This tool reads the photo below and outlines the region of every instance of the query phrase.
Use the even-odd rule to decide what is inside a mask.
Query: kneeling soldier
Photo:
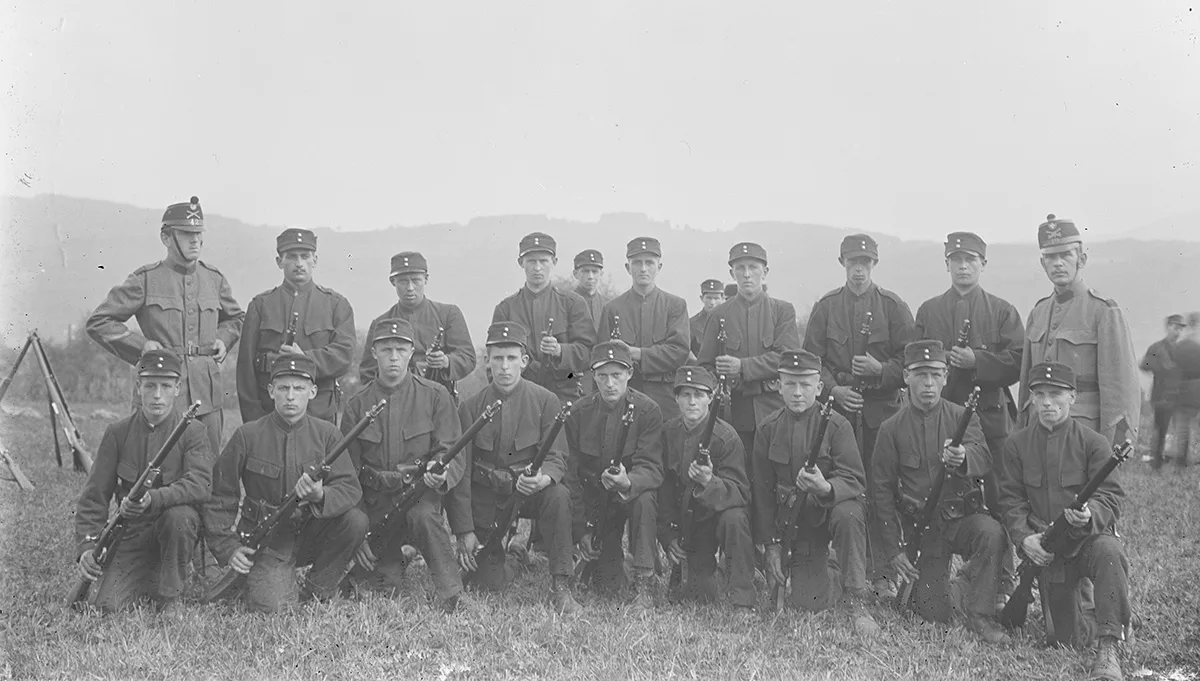
[[[467,504],[455,504],[450,515],[452,525],[469,528],[459,539],[459,562],[475,585],[485,590],[502,590],[512,582],[513,570],[509,568],[503,539],[499,542],[500,551],[480,553],[480,535],[486,540],[494,533],[507,533],[509,528],[497,526],[497,514],[506,503],[514,503],[513,494],[520,495],[519,517],[533,518],[548,551],[552,606],[560,613],[571,614],[582,610],[569,591],[572,568],[572,522],[569,490],[562,482],[565,472],[565,437],[560,430],[540,469],[532,476],[523,474],[552,429],[561,406],[555,394],[521,376],[529,360],[527,352],[528,330],[516,322],[501,322],[490,325],[485,349],[493,383],[464,401],[459,409],[460,422],[465,429],[483,414],[485,408],[499,400],[504,404],[499,419],[484,425],[465,451],[471,474],[453,493],[467,499]],[[463,506],[471,514],[461,521],[455,516]]]
[[[408,320],[394,318],[377,320],[372,330],[370,351],[376,368],[375,378],[349,400],[342,419],[342,430],[347,433],[380,399],[388,402],[383,412],[350,444],[349,455],[358,471],[363,494],[360,506],[370,520],[370,538],[358,547],[349,577],[352,583],[391,590],[397,588],[409,560],[401,548],[410,543],[423,555],[444,610],[451,612],[457,607],[462,587],[451,539],[442,516],[442,498],[463,478],[463,457],[455,457],[440,476],[426,471],[423,481],[429,489],[404,516],[394,516],[382,526],[384,516],[393,508],[395,496],[413,482],[413,477],[430,459],[445,452],[461,434],[453,403],[447,388],[408,370],[414,349],[414,328]]]
[[[633,554],[635,610],[650,609],[656,553],[656,491],[662,483],[661,410],[651,398],[627,386],[632,374],[633,362],[625,345],[605,341],[592,349],[590,365],[598,391],[579,399],[565,425],[569,450],[566,481],[571,494],[573,513],[573,534],[594,586],[612,594],[625,583],[622,539],[627,522],[630,527],[629,545]],[[619,453],[617,449],[622,439],[625,445]]]
[[[367,518],[356,506],[362,494],[349,456],[338,456],[325,480],[312,480],[308,469],[319,466],[340,440],[337,426],[307,414],[307,405],[317,394],[315,363],[305,355],[283,354],[273,361],[269,390],[274,402],[274,412],[236,429],[214,467],[212,499],[205,509],[205,526],[211,551],[218,560],[247,577],[243,596],[251,609],[271,613],[295,602],[295,567],[311,566],[300,595],[302,600],[327,600],[333,596],[352,556],[366,534]],[[294,491],[302,503],[296,514],[275,533],[270,543],[257,552],[241,544],[232,526],[239,509],[239,486],[245,486],[239,528],[248,532],[265,519]]]
[[[94,605],[109,613],[122,609],[144,595],[152,598],[160,609],[172,608],[183,590],[200,524],[197,506],[209,500],[213,459],[206,428],[198,420],[189,424],[161,467],[162,474],[138,504],[125,497],[182,417],[174,405],[180,388],[181,358],[170,350],[157,349],[144,352],[138,363],[137,386],[140,402],[136,413],[106,428],[96,459],[77,503],[75,519],[80,571],[87,580],[101,580],[94,593]],[[92,555],[95,541],[108,520],[110,499],[115,496],[121,513],[127,518],[124,534],[107,569],[102,572]]]
[[[714,600],[719,592],[715,575],[717,550],[722,549],[728,560],[732,601],[737,608],[754,609],[757,595],[753,584],[754,550],[749,519],[750,487],[746,474],[744,447],[735,430],[726,422],[717,419],[712,429],[710,442],[703,442],[717,380],[705,369],[694,365],[678,368],[674,380],[674,393],[681,415],[664,423],[662,436],[664,479],[659,493],[658,536],[670,560],[678,565],[679,571],[686,560],[687,578],[679,595],[695,595],[704,600]],[[708,451],[702,456],[699,450],[705,446]]]
[[[1098,649],[1091,670],[1090,679],[1122,679],[1116,642],[1125,639],[1131,616],[1128,588],[1128,562],[1116,529],[1124,493],[1113,471],[1099,487],[1081,512],[1068,508],[1084,485],[1094,477],[1112,453],[1107,438],[1070,416],[1077,395],[1074,371],[1063,363],[1042,363],[1029,370],[1028,388],[1036,420],[1011,435],[1004,448],[1005,466],[1001,468],[1000,505],[1009,534],[1025,559],[1044,567],[1037,581],[1048,618],[1048,644],[1089,648],[1098,636]],[[1041,536],[1061,513],[1070,525],[1066,550],[1049,554],[1041,545]],[[1083,610],[1078,587],[1084,576],[1094,581],[1095,612]]]
[[[946,352],[939,340],[922,340],[906,344],[903,373],[908,395],[898,412],[880,424],[873,461],[873,494],[881,526],[883,558],[901,579],[913,584],[911,604],[914,611],[927,620],[949,622],[953,608],[960,610],[970,628],[988,643],[1005,643],[1010,639],[993,621],[1001,558],[1007,540],[1001,525],[986,512],[981,483],[991,468],[991,459],[977,415],[972,414],[961,445],[949,447],[965,409],[941,397],[947,374]],[[901,512],[904,516],[906,536],[913,532],[935,480],[945,468],[946,477],[933,523],[922,535],[918,565],[914,566],[901,546]],[[956,579],[953,589],[948,580],[949,563],[954,552],[970,562],[970,577]]]
[[[875,636],[880,629],[865,607],[869,592],[866,579],[866,534],[863,496],[865,476],[851,425],[844,417],[832,410],[815,468],[805,467],[823,417],[816,401],[822,390],[820,358],[806,351],[783,351],[779,360],[778,371],[784,407],[772,413],[758,424],[752,455],[756,460],[753,487],[755,543],[765,543],[768,580],[783,585],[787,568],[792,585],[789,606],[815,612],[842,603],[852,614],[855,630],[862,636]],[[782,565],[782,542],[788,534],[787,517],[794,517],[795,526],[790,565]],[[836,550],[840,570],[828,564],[830,541]]]

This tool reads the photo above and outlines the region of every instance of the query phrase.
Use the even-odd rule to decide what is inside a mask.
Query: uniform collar
[[[308,417],[307,413],[302,416],[296,423],[290,424],[281,417],[277,411],[272,411],[271,415],[271,419],[275,426],[286,433],[294,432],[303,426]]]
[[[815,410],[819,411],[819,402],[815,401],[814,404],[810,405],[806,410],[798,414],[787,408],[785,404],[783,408],[784,413],[795,422],[806,420]]]
[[[1081,277],[1077,277],[1068,289],[1062,292],[1055,292],[1054,296],[1057,303],[1065,303],[1073,299],[1076,295],[1084,292],[1087,288]]]
[[[375,381],[375,386],[379,393],[383,395],[391,395],[395,393],[405,386],[410,380],[412,373],[411,369],[406,372],[400,381],[394,386],[388,387],[378,380]]]
[[[162,421],[157,424],[151,424],[142,410],[138,408],[137,413],[137,417],[140,422],[147,430],[154,431],[164,428],[173,428],[176,419],[177,411],[173,409]]]
[[[865,298],[875,293],[878,288],[877,284],[872,280],[862,294],[857,294],[853,292],[848,283],[844,285],[845,292],[853,299],[860,299]]]
[[[589,300],[594,297],[598,295],[598,289],[590,293],[586,292],[582,287],[576,287],[574,292],[581,296],[586,300]]]
[[[1038,418],[1037,424],[1041,432],[1049,434],[1060,433],[1071,427],[1073,418],[1069,416],[1064,421],[1052,427],[1046,427]],[[1037,418],[1036,413],[1033,418]]]
[[[554,285],[552,284],[548,285],[539,292],[535,292],[530,289],[527,283],[521,288],[523,295],[524,295],[532,299],[539,299],[550,294],[550,292],[554,290]]]
[[[606,414],[619,411],[623,412],[626,404],[630,401],[630,395],[628,386],[625,393],[616,403],[610,406],[597,392],[596,401],[601,411]]]
[[[171,258],[169,258],[162,260],[170,269],[179,274],[186,275],[195,273],[199,261],[187,263],[178,262]]]
[[[296,286],[286,279],[282,282],[281,288],[287,293],[295,295],[299,293],[306,293],[311,291],[315,285],[315,281],[311,277],[306,284],[300,286]]]

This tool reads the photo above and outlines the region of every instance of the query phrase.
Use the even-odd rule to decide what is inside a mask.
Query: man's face
[[[574,270],[574,276],[578,286],[590,295],[596,292],[601,276],[602,272],[600,267],[589,265],[584,265]]]
[[[290,283],[296,286],[304,285],[311,281],[317,262],[317,255],[315,251],[304,249],[291,249],[278,256],[276,260],[277,265],[283,272],[285,279]]]
[[[871,282],[873,269],[877,261],[871,257],[863,255],[850,258],[839,258],[839,261],[843,266],[846,272],[847,280],[848,284],[854,287],[863,287],[868,286]]]
[[[946,369],[941,367],[918,367],[904,370],[904,378],[910,398],[916,406],[926,410],[930,409],[938,403],[946,381]]]
[[[522,372],[530,361],[522,346],[514,344],[487,346],[487,358],[492,377],[493,383],[503,390],[512,388],[520,381]]]
[[[146,418],[153,423],[159,422],[171,412],[179,392],[180,384],[179,379],[170,377],[158,377],[148,376],[138,378],[137,382],[141,403],[141,408]]]
[[[176,255],[182,261],[188,263],[196,262],[200,258],[203,244],[203,232],[191,232],[168,228],[160,232],[160,239],[167,248],[169,253]]]
[[[593,370],[594,381],[603,401],[608,404],[614,404],[625,395],[628,382],[632,375],[632,371],[621,364],[609,362]]]
[[[1172,323],[1167,325],[1167,340],[1172,343],[1178,342],[1185,328],[1185,325]]]
[[[1070,251],[1041,255],[1041,264],[1051,282],[1056,286],[1068,286],[1076,280],[1079,270],[1085,266],[1087,258],[1080,247],[1073,247]]]
[[[406,308],[413,308],[420,304],[425,298],[425,289],[428,279],[427,273],[401,273],[389,279],[395,288],[399,302]]]
[[[802,413],[814,404],[823,387],[819,374],[797,375],[784,372],[780,374],[780,380],[779,391],[784,400],[786,408],[793,413],[798,414]]]
[[[986,260],[976,254],[965,251],[959,251],[951,254],[946,260],[947,269],[951,276],[953,285],[965,288],[975,287],[979,282],[980,276],[986,265]]]
[[[553,268],[557,262],[557,258],[545,251],[535,251],[520,257],[518,261],[525,273],[527,284],[534,287],[540,287],[548,283]]]
[[[709,406],[713,395],[708,391],[684,385],[675,391],[675,398],[684,420],[691,425],[707,418]]]
[[[399,381],[407,372],[414,349],[413,343],[397,338],[385,338],[375,341],[372,345],[372,354],[377,363],[379,375],[390,382]]]
[[[770,269],[763,262],[754,258],[741,258],[733,261],[731,265],[730,273],[737,285],[740,293],[753,297],[762,291],[763,284]]]
[[[658,273],[662,268],[662,263],[659,257],[648,254],[639,254],[627,260],[625,269],[631,276],[632,281],[635,286],[648,287],[654,284]]]
[[[705,311],[710,311],[722,303],[725,299],[722,293],[704,293],[701,299]]]
[[[275,410],[285,419],[290,420],[302,416],[306,411],[308,402],[316,396],[317,388],[312,381],[304,377],[284,375],[273,379],[269,386],[269,392],[274,402]]]
[[[1070,409],[1076,400],[1076,391],[1056,386],[1043,384],[1036,386],[1032,389],[1032,400],[1037,412],[1039,420],[1044,426],[1051,427],[1061,423],[1070,418]]]

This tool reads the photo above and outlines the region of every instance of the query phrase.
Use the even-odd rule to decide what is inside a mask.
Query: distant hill
[[[395,294],[387,280],[389,256],[403,250],[420,250],[431,262],[430,298],[460,305],[477,345],[482,339],[496,301],[520,288],[524,277],[515,261],[519,237],[534,230],[549,232],[559,241],[558,273],[569,274],[573,254],[585,248],[599,248],[608,259],[607,275],[618,290],[626,289],[629,281],[622,267],[625,242],[638,235],[656,236],[664,243],[665,266],[658,283],[666,290],[686,297],[693,312],[698,308],[698,283],[709,276],[728,280],[727,249],[740,240],[759,241],[771,257],[770,294],[793,302],[803,317],[822,294],[842,284],[844,275],[836,260],[838,245],[848,231],[821,225],[750,221],[723,233],[680,228],[639,213],[612,213],[587,223],[532,215],[478,217],[467,223],[398,227],[368,232],[340,232],[317,228],[320,247],[317,280],[349,297],[360,328],[395,302]],[[47,337],[60,337],[100,302],[109,289],[137,267],[164,256],[158,236],[161,209],[150,210],[103,201],[44,195],[29,199],[4,196],[0,203],[5,222],[0,249],[0,264],[9,275],[0,306],[5,345],[17,346],[29,328],[38,327]],[[1185,241],[1109,240],[1091,244],[1087,280],[1102,293],[1119,301],[1131,322],[1139,351],[1159,336],[1164,315],[1200,307],[1196,286],[1200,243]],[[215,214],[209,206],[204,260],[224,271],[243,307],[252,296],[277,284],[281,276],[274,262],[274,239],[281,226],[254,226]],[[882,260],[876,271],[876,281],[901,295],[913,309],[948,286],[940,242],[903,241],[880,234]],[[1023,315],[1051,289],[1039,265],[1035,243],[996,245],[990,249],[984,287],[1014,303]],[[961,226],[947,223],[947,232]]]

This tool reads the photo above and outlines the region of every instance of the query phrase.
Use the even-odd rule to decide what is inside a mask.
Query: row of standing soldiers
[[[1096,469],[1119,421],[1137,422],[1140,397],[1129,330],[1118,306],[1082,283],[1087,254],[1074,222],[1050,217],[1037,228],[1042,265],[1055,290],[1022,322],[1012,305],[980,288],[987,244],[970,232],[951,233],[944,244],[951,288],[920,306],[915,319],[902,299],[872,282],[879,246],[867,234],[847,237],[839,249],[847,283],[817,301],[801,343],[793,305],[765,294],[769,257],[758,243],[738,243],[728,254],[737,294],[721,303],[711,281],[700,289],[707,308],[689,320],[685,301],[656,287],[662,244],[650,237],[629,241],[625,260],[633,287],[610,302],[594,299],[602,254],[586,250],[574,259],[581,292],[560,291],[549,284],[557,256],[554,238],[537,232],[522,239],[517,257],[527,283],[496,306],[486,346],[490,385],[460,401],[454,384],[475,369],[476,354],[459,307],[427,299],[428,263],[415,251],[392,257],[389,275],[399,302],[375,320],[359,368],[364,387],[344,405],[344,432],[381,398],[388,405],[323,482],[304,472],[337,442],[338,377],[349,369],[355,346],[353,312],[344,297],[313,282],[317,239],[309,230],[285,229],[276,243],[283,284],[254,298],[244,316],[221,273],[200,261],[204,220],[196,197],[167,208],[160,233],[168,258],[138,270],[112,291],[87,324],[93,339],[133,364],[159,350],[179,358],[177,402],[198,402],[207,438],[185,437],[143,510],[150,531],[126,551],[165,547],[154,597],[169,605],[180,595],[188,541],[203,524],[217,559],[253,576],[246,596],[254,606],[272,610],[285,601],[291,567],[312,564],[301,595],[328,599],[340,585],[365,585],[410,559],[405,544],[420,549],[447,608],[457,604],[463,573],[482,588],[503,586],[511,577],[507,559],[480,564],[482,539],[508,530],[490,525],[505,500],[518,495],[550,560],[553,604],[564,613],[580,608],[570,591],[573,547],[594,587],[616,589],[624,582],[620,533],[592,537],[593,531],[627,524],[596,516],[599,505],[629,521],[635,601],[648,607],[658,542],[673,562],[691,566],[679,590],[713,597],[716,550],[724,552],[733,605],[754,608],[754,548],[770,581],[792,580],[791,604],[814,609],[845,602],[861,634],[878,630],[863,604],[917,573],[903,559],[903,502],[929,495],[929,467],[954,464],[966,482],[948,495],[935,552],[968,557],[966,595],[956,601],[945,567],[921,577],[938,596],[920,614],[945,620],[945,603],[961,601],[965,621],[987,640],[1004,640],[991,619],[996,595],[1011,590],[1012,543],[1029,559],[1047,558],[1029,547]],[[1120,583],[1096,567],[1107,562],[1078,547],[1052,558],[1057,600],[1050,640],[1087,645],[1099,636],[1105,661],[1129,625],[1123,556]],[[163,423],[179,418],[178,409],[154,422],[139,376],[139,410],[107,431],[76,516],[81,570],[98,578],[85,556],[109,503],[145,465]],[[425,474],[428,496],[374,542],[361,541],[392,495],[498,400],[505,406],[440,476]],[[293,490],[309,503],[305,518],[281,545],[253,555],[239,544],[233,518],[249,524]],[[220,452],[219,363],[239,337],[238,390],[244,423]],[[1112,548],[1121,492],[1115,480],[1082,522],[1083,545]],[[961,403],[976,385],[982,392],[964,445],[947,447]],[[722,391],[730,397],[707,445],[708,467],[695,460],[710,400]],[[539,470],[521,474],[567,402],[564,427]],[[834,406],[814,469],[805,464],[817,432],[821,403]],[[701,521],[692,537],[678,537],[678,513],[694,499]],[[805,531],[781,547],[780,518],[805,517]],[[1068,423],[1045,421],[1054,408],[1045,377],[1071,402],[1057,407]],[[1081,627],[1078,606],[1093,604],[1099,628]],[[836,574],[819,569],[832,541],[838,561]],[[981,536],[965,531],[987,518],[994,524]],[[166,540],[164,526],[184,531],[184,540]],[[340,579],[351,556],[356,564],[347,582]],[[445,535],[443,506],[457,546]],[[1016,401],[1006,387],[1021,382]],[[141,333],[124,325],[136,316]]]

